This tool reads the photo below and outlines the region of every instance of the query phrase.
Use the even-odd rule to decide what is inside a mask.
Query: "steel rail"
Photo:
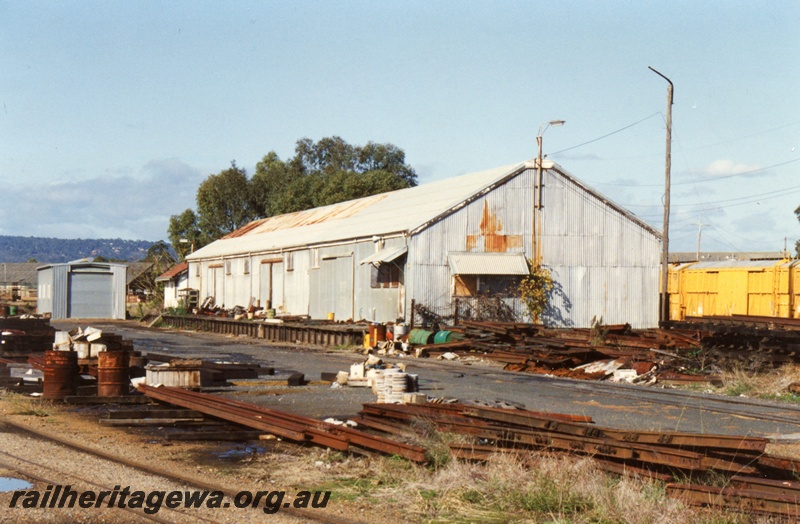
[[[423,416],[430,416],[430,422],[443,431],[449,431],[495,441],[540,448],[563,450],[581,454],[602,456],[623,460],[633,460],[656,465],[674,467],[694,471],[713,469],[741,474],[757,474],[757,469],[751,465],[738,462],[729,456],[709,456],[700,452],[685,450],[661,445],[615,440],[608,438],[556,433],[546,429],[542,431],[508,426],[498,426],[477,418],[461,418],[449,416],[431,417],[430,410],[425,410]],[[406,409],[396,405],[382,411],[381,404],[365,405],[365,413],[412,420],[414,412],[419,408]],[[752,456],[746,455],[740,460],[752,462]]]
[[[90,447],[44,431],[27,427],[0,417],[0,423],[13,428],[17,431],[29,434],[42,440],[48,440],[69,448],[135,469],[153,475],[159,476],[191,486],[211,491],[220,491],[229,497],[233,497],[241,490],[237,490],[180,474],[175,472],[153,466],[99,450]],[[313,511],[291,507],[283,507],[280,512],[299,518],[326,524],[366,524],[362,521],[353,520],[325,514],[320,511]]]
[[[677,432],[639,431],[625,431],[566,421],[564,415],[548,416],[542,413],[500,408],[453,404],[449,410],[455,416],[448,419],[457,422],[467,422],[470,418],[502,425],[504,427],[516,426],[525,429],[536,429],[582,437],[605,438],[627,443],[654,444],[663,446],[687,448],[707,448],[724,449],[739,452],[764,452],[769,440],[764,438]],[[409,419],[420,415],[439,417],[435,408],[415,405],[404,406],[387,404],[364,404],[364,412],[378,415],[389,412],[395,417]]]
[[[759,513],[798,518],[800,514],[800,499],[794,496],[782,496],[765,491],[731,488],[722,488],[700,485],[667,484],[667,496],[681,500],[687,504],[695,506],[709,506],[727,508],[749,513]]]
[[[258,423],[266,423],[275,427],[287,427],[298,434],[298,438],[286,437],[293,440],[331,447],[338,450],[347,451],[351,444],[373,450],[400,456],[416,462],[425,462],[427,459],[425,449],[396,441],[389,440],[347,427],[327,423],[311,418],[278,411],[221,397],[187,391],[175,388],[140,386],[139,390],[146,395],[162,401],[172,403],[200,411],[216,417],[230,420],[229,413],[238,418],[243,424],[248,425],[248,420]]]
[[[628,431],[585,425],[554,420],[550,418],[528,414],[523,411],[515,412],[494,408],[471,407],[467,406],[460,412],[471,417],[530,428],[545,429],[549,431],[574,435],[601,438],[609,438],[620,441],[636,443],[699,448],[708,447],[764,452],[768,442],[766,438],[674,432],[644,431]]]

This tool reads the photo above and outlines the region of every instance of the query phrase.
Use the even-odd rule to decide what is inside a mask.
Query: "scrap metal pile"
[[[536,324],[464,321],[457,330],[464,338],[452,342],[417,346],[416,355],[435,357],[450,353],[460,357],[473,356],[506,364],[503,369],[582,379],[606,379],[631,382],[654,381],[657,373],[669,378],[681,378],[677,372],[686,364],[685,358],[677,354],[678,350],[695,350],[701,346],[701,340],[696,330],[662,330],[656,329],[634,330],[628,325],[599,325],[585,329],[549,329]]]
[[[675,329],[699,331],[702,335],[703,347],[708,350],[707,357],[724,366],[728,363],[734,363],[739,366],[755,371],[783,364],[800,362],[800,318],[791,319],[757,316],[734,315],[726,316],[687,317],[684,321],[670,323]]]
[[[651,431],[616,430],[592,425],[590,417],[461,404],[428,404],[422,405],[364,404],[357,423],[399,438],[432,430],[461,435],[473,440],[468,443],[450,443],[452,456],[467,460],[486,461],[495,453],[514,453],[523,457],[533,449],[591,457],[600,468],[613,473],[652,478],[667,482],[667,494],[691,505],[722,507],[752,513],[761,513],[795,518],[800,517],[800,483],[796,479],[800,469],[800,461],[764,453],[768,439],[754,437]],[[676,477],[690,482],[673,482]]]
[[[52,348],[55,330],[47,319],[33,318],[7,317],[9,318],[0,318],[0,357],[13,357],[26,356],[31,353],[42,352]]]
[[[503,363],[506,370],[526,372],[581,379],[624,381],[632,383],[715,381],[721,371],[734,368],[760,372],[789,363],[800,363],[800,319],[780,319],[734,315],[730,317],[690,317],[681,322],[670,322],[668,329],[632,329],[628,324],[610,325],[595,324],[592,328],[546,328],[542,325],[504,322],[462,321],[459,326],[445,328],[459,340],[414,346],[417,356],[447,358],[473,357]]]

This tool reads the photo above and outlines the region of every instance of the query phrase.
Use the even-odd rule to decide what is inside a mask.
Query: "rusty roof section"
[[[172,267],[157,277],[155,281],[167,281],[172,279],[178,276],[183,273],[188,271],[188,262],[182,262]]]
[[[347,201],[335,204],[266,218],[254,221],[223,237],[223,239],[235,238],[249,234],[258,234],[324,223],[331,220],[349,218],[360,211],[377,203],[386,198],[387,192],[355,200]]]

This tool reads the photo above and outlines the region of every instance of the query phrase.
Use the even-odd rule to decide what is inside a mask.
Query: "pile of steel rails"
[[[693,350],[701,346],[697,332],[690,330],[632,329],[630,325],[598,325],[592,328],[547,329],[543,325],[503,322],[463,321],[458,328],[447,328],[458,333],[463,338],[448,343],[417,346],[416,351],[419,356],[437,357],[449,352],[461,357],[472,356],[505,364],[505,370],[547,374],[580,379],[602,379],[608,375],[608,369],[586,369],[581,367],[595,362],[615,360],[614,368],[634,369],[639,376],[658,366],[658,371],[674,371],[687,362],[674,352],[678,350]]]
[[[593,458],[600,468],[614,473],[653,478],[667,482],[667,494],[692,505],[724,507],[739,511],[800,518],[800,482],[795,480],[800,470],[800,461],[764,453],[767,439],[754,437],[651,431],[620,430],[597,427],[587,417],[534,412],[523,410],[454,404],[399,405],[395,404],[364,404],[357,423],[396,436],[408,436],[410,432],[435,430],[472,437],[474,444],[450,444],[452,454],[460,459],[483,461],[498,453],[513,453],[526,458],[532,450],[581,455]],[[710,478],[715,480],[714,485],[707,485]]]
[[[727,361],[745,367],[754,368],[775,367],[789,363],[800,363],[800,318],[793,319],[758,316],[734,315],[724,316],[686,317],[685,321],[674,321],[669,324],[680,330],[696,329],[702,338],[702,344],[708,358],[724,365]]]
[[[416,462],[426,462],[426,453],[423,448],[388,439],[364,432],[345,425],[339,425],[224,398],[218,396],[194,392],[172,387],[157,387],[141,385],[137,388],[149,398],[194,410],[216,418],[232,422],[298,443],[308,443],[340,451],[350,451],[359,448],[403,457]]]

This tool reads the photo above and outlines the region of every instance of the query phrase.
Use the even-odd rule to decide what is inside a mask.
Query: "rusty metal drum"
[[[77,353],[70,351],[52,351],[45,351],[44,381],[43,388],[43,398],[54,400],[63,400],[66,396],[75,395],[77,392],[77,383],[79,372]]]
[[[98,354],[98,396],[103,397],[113,397],[126,395],[129,391],[129,381],[130,353],[127,351],[105,351]]]

